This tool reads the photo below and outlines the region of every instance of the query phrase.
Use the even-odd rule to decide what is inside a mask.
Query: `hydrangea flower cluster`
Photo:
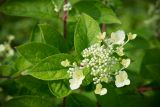
[[[12,41],[13,41],[15,37],[12,35],[10,36],[8,36],[8,41],[3,43],[4,44],[0,44],[0,57],[9,57],[14,55],[14,51],[11,47],[10,45]]]
[[[61,62],[61,65],[65,67],[69,67],[68,73],[70,74],[71,79],[69,80],[70,86],[70,87],[72,90],[77,89],[79,88],[83,81],[85,77],[83,71],[84,68],[89,68],[90,70],[90,75],[91,75],[93,79],[93,83],[96,85],[95,88],[95,94],[104,95],[107,93],[107,89],[105,88],[103,88],[102,83],[108,83],[112,81],[116,81],[115,82],[116,87],[122,87],[130,84],[130,80],[128,79],[128,75],[126,71],[123,69],[125,69],[129,66],[131,61],[130,60],[129,58],[123,58],[124,54],[123,49],[124,51],[124,45],[131,40],[135,39],[137,35],[129,33],[127,36],[128,36],[127,40],[125,42],[125,32],[121,30],[117,30],[119,31],[113,32],[112,31],[111,36],[110,38],[106,38],[106,34],[105,32],[101,33],[97,36],[97,38],[99,41],[99,42],[90,46],[90,47],[83,50],[82,55],[84,59],[80,62],[79,66],[75,63],[74,62],[71,66],[70,63],[66,58],[66,60]]]

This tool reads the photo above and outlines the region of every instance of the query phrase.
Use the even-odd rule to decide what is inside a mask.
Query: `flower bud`
[[[125,67],[123,68],[127,68],[130,64],[130,59],[123,59],[121,62],[121,64]]]
[[[128,39],[131,40],[135,39],[137,36],[137,34],[135,34],[129,33],[128,35]]]
[[[61,62],[61,65],[65,67],[67,67],[71,64],[70,63],[67,58],[66,60]]]

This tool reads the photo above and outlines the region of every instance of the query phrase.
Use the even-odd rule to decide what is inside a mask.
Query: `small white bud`
[[[102,41],[103,40],[105,39],[106,33],[107,32],[102,32],[104,33],[101,33],[97,36],[98,40]]]
[[[70,2],[69,2],[63,6],[63,10],[66,11],[68,11],[72,9],[72,4],[71,6]]]
[[[57,12],[59,12],[57,5],[55,5],[54,11]]]
[[[9,42],[10,41],[11,41],[15,39],[15,36],[11,35],[8,37]]]
[[[131,61],[129,60],[131,59],[123,59],[121,62],[121,64],[125,67],[123,68],[127,68],[129,66]]]
[[[6,48],[5,47],[3,44],[0,44],[0,52],[4,52]]]
[[[70,63],[68,59],[67,59],[61,62],[61,64],[62,66],[67,67],[71,64]]]
[[[128,35],[128,39],[131,40],[135,39],[137,36],[137,34],[135,34],[129,33]]]
[[[116,52],[119,56],[123,56],[124,54],[123,50],[125,49],[122,47],[117,47],[116,50],[117,48]]]
[[[9,52],[5,55],[8,57],[10,57],[14,55],[14,50],[10,48],[8,51]]]

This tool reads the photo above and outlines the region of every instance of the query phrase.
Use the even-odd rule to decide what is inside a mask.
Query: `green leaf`
[[[67,107],[96,107],[96,104],[93,102],[95,101],[93,101],[89,98],[81,94],[73,93],[75,94],[71,94],[71,95],[67,97]]]
[[[53,55],[46,58],[39,63],[30,71],[27,73],[39,79],[46,80],[54,80],[65,79],[69,78],[69,74],[67,73],[68,69],[69,68],[66,68],[61,65],[61,61],[63,61],[67,59],[72,62],[74,61],[74,57],[70,55],[66,54],[55,54],[57,55]]]
[[[23,2],[20,0],[10,0],[6,2],[1,6],[0,10],[4,13],[8,14],[9,15],[19,16],[34,17],[32,18],[46,19],[55,20],[56,16],[57,18],[57,14],[54,10],[54,7],[51,1],[52,0],[23,0]]]
[[[83,50],[93,44],[97,43],[98,41],[97,37],[101,31],[100,30],[98,23],[93,19],[89,16],[85,14],[82,14],[80,17],[75,30],[74,43],[76,52],[80,55]]]
[[[152,71],[151,73],[151,68],[149,66],[149,68],[146,66],[155,65],[160,65],[160,49],[158,48],[153,48],[155,49],[150,49],[146,50],[146,53],[143,59],[141,66],[141,73],[142,77],[146,78],[147,79],[155,79],[153,75],[153,74],[150,74],[153,72],[153,73],[155,72],[156,73],[157,72],[158,74],[157,70],[155,71],[154,72]]]
[[[84,68],[83,71],[84,76],[85,74],[85,79],[83,81],[82,85],[87,86],[85,85],[89,85],[92,81],[93,79],[91,75],[90,74],[90,70],[91,72],[90,68]]]
[[[67,46],[66,42],[62,36],[58,31],[56,31],[54,27],[48,24],[39,24],[39,26],[41,33],[43,40],[44,38],[45,43],[50,45],[54,46],[62,52],[65,52],[67,48]]]
[[[18,52],[25,58],[32,63],[37,63],[43,59],[54,54],[60,53],[59,52],[55,47],[51,46],[41,43],[28,43],[23,45],[22,45],[18,47],[17,48]]]
[[[15,80],[21,88],[22,91],[22,87],[23,88],[27,89],[27,92],[24,92],[24,94],[28,94],[26,93],[28,92],[33,95],[46,96],[50,96],[51,95],[49,89],[48,90],[48,85],[46,81],[43,81],[35,78],[31,76],[23,76],[19,77],[19,78]]]
[[[115,14],[112,10],[112,9],[108,7],[102,3],[98,1],[84,1],[86,0],[78,2],[74,5],[73,6],[74,8],[78,10],[78,12],[83,13],[85,13],[89,15],[99,22],[100,23],[104,23],[109,24],[116,23],[120,24],[121,23],[119,19],[117,18]]]
[[[53,107],[54,105],[52,100],[48,98],[36,96],[19,96],[21,97],[16,97],[8,101],[5,105],[5,107]]]
[[[160,77],[159,79],[160,75],[160,63],[158,64],[156,64],[146,65],[146,67],[149,71],[149,75],[155,80],[156,80],[160,81]]]
[[[71,89],[70,89],[68,84],[64,82],[66,81],[63,80],[56,80],[58,81],[53,81],[49,82],[49,88],[53,95],[54,95],[59,98],[61,98],[67,96],[71,93]]]
[[[39,28],[38,24],[36,24],[33,29],[30,37],[30,42],[40,42],[44,43],[44,41],[41,33]]]
[[[32,65],[29,61],[24,58],[24,57],[21,56],[19,57],[15,60],[15,69],[20,72],[23,71],[32,66]]]

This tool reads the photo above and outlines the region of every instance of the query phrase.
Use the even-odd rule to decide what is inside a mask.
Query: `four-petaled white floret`
[[[97,84],[96,87],[95,91],[94,89],[95,94],[104,95],[107,93],[107,89],[106,88],[102,88],[102,84]]]
[[[130,84],[130,80],[128,78],[128,73],[127,75],[126,71],[119,71],[119,73],[120,74],[116,75],[115,80],[116,78],[115,83],[115,85],[118,87],[122,87],[126,85],[129,85]]]
[[[74,90],[79,88],[82,83],[82,82],[85,77],[83,74],[83,71],[81,70],[77,70],[72,73],[72,77],[69,81],[71,90]]]

